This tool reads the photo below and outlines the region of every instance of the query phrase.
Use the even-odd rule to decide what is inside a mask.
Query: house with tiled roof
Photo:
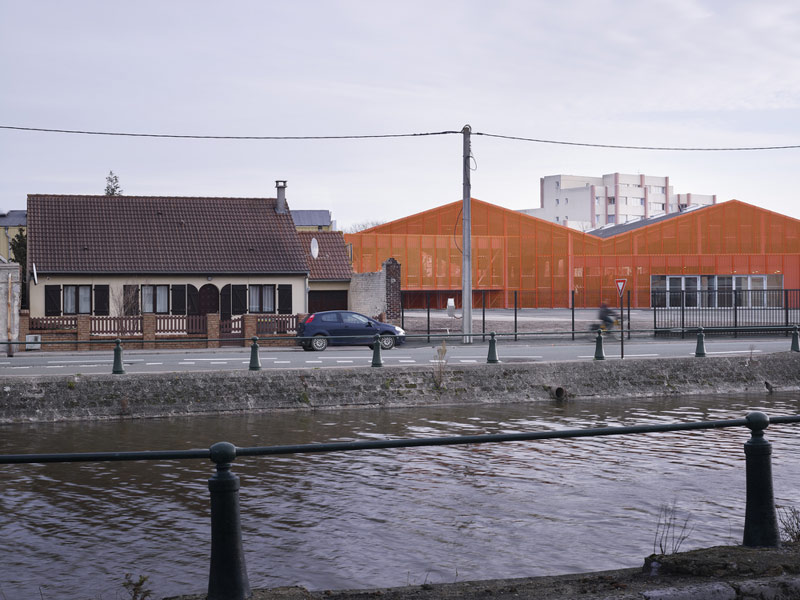
[[[26,225],[26,210],[11,210],[5,213],[0,213],[0,262],[2,262],[13,259],[12,253],[10,249],[12,241],[20,231],[25,231]]]
[[[114,196],[28,195],[27,219],[30,316],[171,314],[188,315],[219,314],[222,320],[247,313],[293,314],[306,312],[309,265],[285,199],[285,182],[278,182],[278,198],[225,198]]]
[[[350,256],[342,231],[299,231],[301,244],[305,250],[309,269],[308,312],[316,312],[326,310],[347,310],[349,306],[349,290],[352,272]]]

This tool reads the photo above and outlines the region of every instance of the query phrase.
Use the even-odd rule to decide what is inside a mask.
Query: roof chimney
[[[277,196],[276,212],[279,214],[286,214],[286,201],[285,192],[287,185],[286,180],[276,180]]]

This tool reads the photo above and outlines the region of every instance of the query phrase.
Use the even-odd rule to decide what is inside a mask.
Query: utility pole
[[[463,138],[463,204],[462,213],[463,217],[462,230],[462,323],[463,343],[472,344],[472,282],[471,253],[471,185],[470,181],[471,163],[471,144],[470,139],[471,129],[470,125],[465,125],[462,130]]]

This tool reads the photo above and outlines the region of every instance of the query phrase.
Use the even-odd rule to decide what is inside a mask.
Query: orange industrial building
[[[472,198],[471,203],[473,290],[473,306],[499,308],[521,307],[542,308],[571,307],[573,294],[575,307],[595,307],[604,299],[617,303],[616,279],[625,279],[632,307],[649,307],[654,302],[675,302],[679,296],[686,306],[720,307],[729,305],[732,291],[748,290],[747,302],[769,304],[773,295],[761,297],[759,290],[800,289],[800,221],[735,200],[585,233]],[[461,303],[462,235],[462,202],[458,201],[344,237],[352,247],[354,272],[372,272],[380,270],[382,262],[393,256],[401,264],[404,307],[445,307],[446,299],[453,296],[458,307]]]

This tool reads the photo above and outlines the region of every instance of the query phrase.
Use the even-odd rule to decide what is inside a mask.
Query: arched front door
[[[216,287],[212,284],[206,284],[201,287],[199,291],[199,314],[204,315],[211,313],[218,313],[219,309],[219,293]]]

